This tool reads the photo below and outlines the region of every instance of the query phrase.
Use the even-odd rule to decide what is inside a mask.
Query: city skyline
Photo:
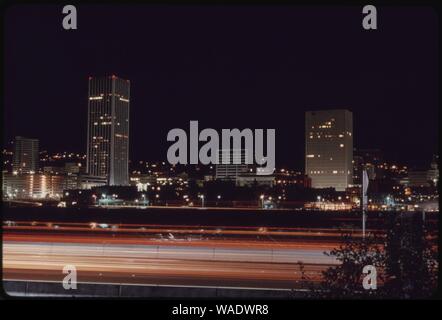
[[[253,300],[340,299],[429,299],[438,296],[439,262],[438,258],[440,170],[438,145],[439,81],[439,15],[431,7],[360,5],[353,6],[229,5],[53,4],[9,5],[4,15],[4,110],[2,162],[2,285],[7,298],[159,298],[176,300],[165,314],[176,316],[275,315],[276,307]],[[246,304],[218,304],[215,300],[245,298]],[[202,299],[215,298],[211,306],[198,306]]]
[[[109,124],[115,123],[115,125],[121,122],[111,120],[116,117],[116,113],[112,118],[112,116],[105,113],[106,110],[115,114],[117,104],[123,106],[126,102],[128,106],[130,101],[129,98],[130,80],[126,80],[119,77],[114,74],[96,77],[90,76],[88,78],[89,88],[87,98],[88,102],[87,119],[87,139],[85,153],[83,153],[86,157],[86,167],[91,176],[100,177],[105,177],[110,185],[127,185],[127,183],[110,183],[110,181],[116,178],[111,178],[111,162],[105,165],[104,172],[109,172],[102,175],[98,174],[98,161],[95,170],[92,165],[89,164],[88,154],[94,145],[93,134],[95,126],[94,121],[98,119],[101,123],[105,119],[104,124],[108,124],[107,120],[110,120]],[[333,128],[339,131],[341,129],[351,128],[350,132],[351,140],[351,148],[346,147],[351,159],[354,160],[358,157],[360,151],[369,150],[377,150],[383,154],[386,152],[378,148],[360,149],[353,143],[353,115],[352,111],[341,109],[333,109],[319,110],[315,110],[305,111],[304,118],[304,134],[305,138],[304,151],[304,167],[294,167],[289,164],[288,167],[293,170],[305,171],[307,175],[309,170],[307,164],[309,161],[308,157],[309,151],[312,147],[308,144],[311,133],[309,131],[309,127],[312,123],[311,114],[318,112],[325,115],[334,113],[337,111],[344,110],[350,114],[350,124],[342,124],[347,128]],[[122,159],[119,161],[115,161],[126,167],[119,171],[118,175],[120,176],[126,172],[128,173],[126,179],[119,177],[118,181],[128,181],[129,177],[129,164],[131,160],[128,152],[129,138],[129,125],[120,130],[122,134],[117,135],[128,140],[123,143],[124,147],[121,150],[126,160]],[[15,141],[22,139],[29,140],[36,140],[39,146],[40,142],[40,138],[36,137],[25,137],[18,135],[14,137]],[[426,168],[430,165],[431,159],[419,165],[411,165],[411,168],[420,169]],[[398,159],[383,159],[389,162],[395,162],[404,165],[409,166],[409,162]],[[122,117],[121,111],[118,119],[129,124],[129,113]],[[109,96],[111,100],[106,100],[108,103],[97,109],[104,96]],[[161,162],[166,160],[166,157],[158,159],[149,159],[153,162],[157,161]],[[107,87],[103,81],[106,79],[110,79],[112,83]],[[111,154],[111,146],[112,143],[109,143],[108,147],[104,148],[108,151],[109,155]],[[111,84],[115,81],[119,81],[120,84],[117,91],[116,85]],[[438,154],[436,150],[431,156],[432,160]],[[91,112],[91,106],[95,106],[97,112]],[[91,92],[91,81],[96,84]],[[101,113],[107,117],[106,119],[99,117]],[[102,130],[99,130],[95,133],[103,134]],[[110,132],[107,132],[108,138],[112,136]],[[111,90],[107,93],[99,93],[104,92],[108,89]],[[119,98],[118,103],[114,102]],[[351,182],[346,185],[350,185],[354,182]],[[104,83],[99,84],[99,80]],[[107,105],[108,109],[104,110],[104,109]],[[127,82],[127,88],[124,86]],[[96,113],[96,116],[90,116]],[[275,168],[278,169],[278,163]],[[7,142],[4,147],[9,144]],[[141,159],[133,159],[137,161]],[[352,167],[350,171],[354,171]],[[88,133],[90,129],[91,134]],[[198,165],[202,165],[200,162]]]
[[[66,49],[61,56],[58,48],[47,52],[48,45],[38,50],[29,50],[36,39],[30,39],[27,27],[41,15],[53,15],[58,7],[44,7],[34,10],[12,8],[6,18],[6,40],[17,39],[6,49],[5,115],[4,144],[17,135],[36,137],[41,141],[41,150],[62,151],[68,146],[72,152],[85,152],[87,95],[86,79],[90,76],[115,74],[132,80],[131,129],[130,159],[157,160],[165,159],[168,145],[166,139],[167,131],[175,127],[185,127],[189,120],[199,120],[204,127],[257,128],[275,127],[277,144],[282,147],[276,148],[277,165],[302,169],[304,165],[304,111],[347,108],[354,113],[354,144],[356,148],[378,148],[384,151],[386,158],[418,166],[427,166],[433,154],[437,153],[437,70],[433,67],[437,61],[437,48],[432,26],[435,22],[430,10],[422,9],[397,13],[387,9],[383,11],[385,31],[381,34],[368,34],[359,28],[347,28],[353,21],[353,15],[360,17],[356,9],[350,8],[333,12],[339,18],[331,27],[323,28],[330,21],[307,20],[315,11],[298,9],[288,13],[276,8],[267,13],[269,24],[259,27],[264,12],[257,8],[247,10],[250,27],[241,26],[240,8],[226,8],[215,11],[209,8],[184,9],[185,15],[160,8],[126,9],[124,16],[109,6],[105,13],[93,6],[78,6],[82,13],[82,26],[73,35],[52,27],[50,20],[39,23],[39,42],[56,38]],[[99,41],[94,41],[103,29],[93,22],[97,20],[117,18],[128,22],[123,27],[107,26],[112,30]],[[135,41],[137,27],[147,31],[156,25],[164,26],[156,34],[148,33],[149,42]],[[36,66],[35,72],[22,77],[32,60],[27,58],[30,51],[45,69]],[[181,30],[164,27],[169,18],[181,22],[185,16],[186,22]],[[409,27],[399,22],[413,15],[418,22],[410,38]],[[137,26],[129,16],[149,16],[147,25]],[[124,34],[127,41],[115,43],[108,36]],[[89,52],[108,52],[114,49],[115,55],[83,55]],[[22,24],[15,23],[14,14],[27,17]],[[396,36],[394,48],[390,45],[392,37],[398,34],[409,37]],[[206,31],[195,28],[202,22],[207,26]],[[226,16],[231,17],[229,26],[221,22]],[[397,25],[386,20],[392,16]],[[341,33],[339,39],[332,35],[337,32]],[[31,112],[33,117],[20,117]],[[380,53],[378,47],[389,48]],[[36,106],[34,101],[45,101]],[[417,45],[426,50],[416,50]],[[331,48],[331,41],[337,41]]]

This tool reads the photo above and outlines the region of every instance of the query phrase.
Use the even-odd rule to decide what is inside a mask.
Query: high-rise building
[[[13,160],[13,171],[19,173],[28,173],[37,171],[39,166],[39,139],[34,139],[26,138],[19,136],[15,137],[15,142]]]
[[[130,82],[113,75],[108,77],[89,77],[88,115],[87,156],[87,171],[90,176],[106,178],[109,185],[129,185],[128,169],[129,149],[129,122]]]
[[[321,111],[307,111],[305,115],[305,174],[311,177],[312,188],[327,188],[331,187],[338,191],[343,191],[352,184],[353,168],[352,164],[353,156],[353,132],[352,113],[347,110],[325,110]]]

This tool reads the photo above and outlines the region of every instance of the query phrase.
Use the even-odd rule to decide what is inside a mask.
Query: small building
[[[58,199],[61,197],[65,184],[65,176],[61,175],[44,173],[20,173],[12,172],[14,173],[3,172],[2,177],[2,183],[3,197],[11,199],[42,199],[49,198]]]
[[[275,182],[275,177],[272,175],[264,175],[248,174],[245,174],[237,176],[236,181],[236,185],[241,187],[248,186],[255,186],[253,185],[266,186],[273,187],[273,186]]]
[[[409,186],[416,187],[426,187],[430,186],[428,178],[428,172],[425,170],[421,170],[419,171],[411,171],[408,173],[409,177]]]

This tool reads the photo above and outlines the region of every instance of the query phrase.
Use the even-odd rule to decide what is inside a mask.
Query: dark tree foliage
[[[317,292],[321,291],[321,294],[328,298],[353,298],[356,296],[362,298],[369,298],[377,293],[373,290],[365,290],[362,285],[362,280],[365,275],[362,272],[364,266],[371,265],[380,271],[383,267],[384,261],[384,256],[382,248],[382,241],[376,235],[370,235],[363,240],[359,238],[355,238],[346,233],[343,237],[342,245],[338,248],[324,254],[335,258],[339,263],[337,266],[329,268],[323,273],[323,282]],[[383,279],[378,277],[378,282]]]
[[[404,213],[387,216],[387,235],[382,237],[371,233],[364,239],[349,235],[343,235],[342,245],[326,254],[336,258],[341,264],[328,268],[323,274],[323,280],[319,287],[312,288],[310,297],[338,299],[414,299],[431,298],[437,289],[438,260],[437,253],[437,244],[431,240],[423,222],[421,214],[412,214]],[[362,271],[365,265],[372,265],[376,267],[377,273],[377,290],[364,290],[362,283],[365,276]]]
[[[382,294],[386,297],[419,299],[431,297],[437,289],[438,259],[437,244],[431,239],[420,214],[413,214],[407,215],[403,214],[397,217],[390,217],[388,220],[388,231],[385,243],[385,284],[382,288]]]

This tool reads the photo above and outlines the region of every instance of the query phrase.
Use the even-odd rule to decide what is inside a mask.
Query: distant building
[[[81,163],[71,162],[67,162],[66,164],[65,162],[64,170],[66,174],[79,174],[84,172],[82,171],[84,171],[82,166]]]
[[[91,188],[104,186],[108,184],[108,181],[106,177],[102,177],[92,176],[86,174],[84,175],[79,175],[78,177],[77,184],[77,188],[80,189],[91,189]]]
[[[101,177],[106,179],[108,185],[119,185],[124,186],[129,185],[129,173],[128,169],[129,155],[129,113],[130,91],[130,82],[115,76],[108,76],[110,77],[89,78],[88,117],[87,150],[87,171],[90,176]]]
[[[150,185],[151,186],[156,185],[157,179],[156,175],[148,174],[134,173],[130,175],[130,185],[132,186],[136,186],[138,191],[147,191]]]
[[[238,176],[245,174],[248,170],[248,166],[246,163],[246,154],[247,150],[243,149],[219,149],[218,152],[219,162],[216,166],[215,179],[218,180],[233,180],[237,184]]]
[[[438,155],[434,155],[429,170],[425,170],[424,168],[411,170],[408,173],[408,180],[404,181],[408,183],[404,185],[412,187],[424,187],[437,186],[439,178],[438,159]]]
[[[273,187],[275,183],[275,177],[272,175],[263,175],[249,174],[245,174],[243,175],[239,175],[236,179],[236,184],[241,187],[248,186],[264,186]]]
[[[361,185],[362,183],[362,174],[364,166],[364,161],[363,157],[359,156],[354,153],[353,160],[353,184],[356,185]]]
[[[276,172],[274,176],[275,176],[275,182],[276,184],[284,186],[295,185],[299,187],[306,188],[311,188],[311,178],[304,174],[300,172],[292,173],[287,172],[289,171],[285,171],[283,172]]]
[[[428,178],[428,171],[424,170],[410,170],[408,174],[409,182],[408,181],[408,186],[421,187],[426,187],[430,186]]]
[[[107,186],[94,187],[86,190],[80,189],[69,190],[64,193],[62,199],[61,199],[64,206],[71,207],[76,207],[98,205],[107,206],[132,205],[148,205],[148,201],[147,198],[138,192],[136,187],[130,186]]]
[[[313,188],[327,188],[331,187],[338,191],[343,191],[353,183],[353,167],[352,163],[353,157],[353,130],[352,113],[347,110],[325,110],[323,111],[307,111],[305,115],[305,174],[311,178]]]
[[[39,140],[35,139],[25,138],[18,135],[15,139],[14,151],[13,160],[13,171],[19,173],[24,173],[37,172],[39,165]]]
[[[384,178],[384,159],[382,151],[379,149],[354,149],[354,165],[358,165],[357,169],[358,173],[363,171],[363,169],[367,170],[367,173],[370,180],[379,179]],[[358,175],[358,183],[360,180],[361,175]]]
[[[349,202],[322,202],[319,201],[315,202],[308,202],[304,204],[304,208],[309,210],[330,211],[348,211],[352,210],[353,206],[353,204]]]
[[[44,166],[43,169],[43,173],[48,174],[63,174],[65,173],[65,169],[64,167],[56,166]]]
[[[384,160],[383,152],[379,149],[356,149],[355,153],[363,158],[365,163],[378,164],[382,164]]]
[[[2,189],[4,198],[17,199],[43,199],[47,198],[58,199],[62,196],[62,193],[65,188],[65,175],[60,175],[44,173],[7,173],[3,172],[3,184]]]
[[[67,174],[66,173],[65,178],[64,190],[68,190],[77,189],[82,187],[81,180],[81,176],[77,174]]]
[[[427,173],[427,180],[431,182],[434,186],[437,186],[439,178],[439,172],[438,165],[439,157],[438,155],[434,155],[431,163],[430,168]]]

